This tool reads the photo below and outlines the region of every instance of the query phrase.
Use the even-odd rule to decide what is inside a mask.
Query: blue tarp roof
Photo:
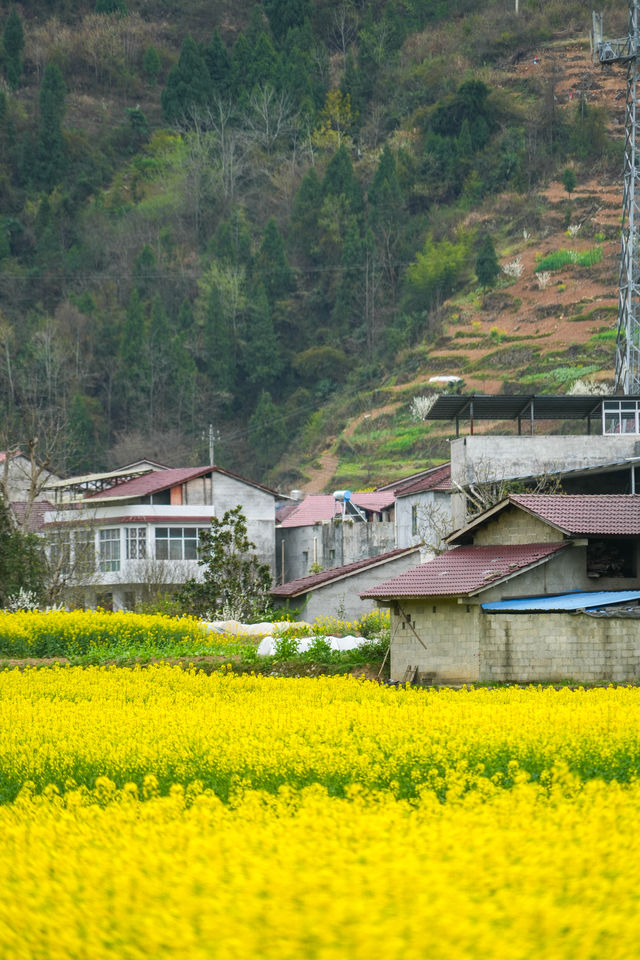
[[[640,599],[640,590],[618,591],[574,592],[559,595],[516,599],[482,603],[482,609],[487,612],[545,612],[564,611],[599,608]]]

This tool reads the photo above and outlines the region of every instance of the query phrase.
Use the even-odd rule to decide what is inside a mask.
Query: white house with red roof
[[[362,596],[391,608],[391,679],[402,680],[417,673],[430,682],[442,683],[531,681],[622,682],[640,679],[640,495],[512,495],[446,538],[451,549],[432,560],[363,592]]]
[[[45,514],[42,528],[77,600],[85,606],[108,605],[115,609],[130,608],[146,592],[166,589],[200,575],[197,553],[200,531],[209,527],[212,517],[220,517],[228,510],[240,505],[246,518],[249,538],[255,543],[258,557],[275,569],[275,491],[219,467],[149,469],[145,466],[134,475],[108,482],[109,475],[100,475],[100,490],[86,493],[97,483],[95,475],[90,478],[72,478],[65,484],[79,494],[72,502],[61,496],[61,502]]]

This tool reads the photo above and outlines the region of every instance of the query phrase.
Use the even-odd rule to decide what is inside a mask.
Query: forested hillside
[[[531,253],[529,283],[559,267],[543,262],[549,219],[567,247],[582,242],[575,270],[599,270],[607,305],[597,320],[611,326],[616,226],[595,221],[583,183],[613,184],[621,178],[623,100],[595,96],[599,81],[562,88],[566,67],[554,50],[587,37],[591,10],[576,0],[521,0],[517,16],[513,0],[264,0],[263,4],[222,0],[45,0],[2,6],[2,87],[0,91],[0,396],[3,449],[38,436],[40,454],[62,473],[100,470],[147,454],[174,465],[207,461],[209,423],[214,429],[217,463],[270,483],[297,484],[309,479],[301,465],[368,406],[383,410],[395,385],[460,366],[460,345],[487,336],[484,354],[518,334],[485,325],[487,311],[518,317],[527,305],[506,286],[522,279],[492,267],[491,249],[503,264]],[[517,352],[502,363],[503,377],[487,374],[492,389],[516,389],[527,372],[537,389],[568,389],[576,354],[545,361],[539,349],[519,364]],[[387,454],[397,473],[410,461],[439,454],[421,435]],[[580,361],[588,374],[610,367],[613,347],[605,325],[593,356]],[[603,2],[607,33],[625,33],[627,5]],[[592,315],[576,294],[573,319]],[[482,315],[474,320],[469,304],[475,296]],[[536,69],[518,70],[542,51]],[[369,469],[353,478],[381,482]],[[371,459],[364,445],[353,457]],[[353,449],[354,425],[344,442]]]

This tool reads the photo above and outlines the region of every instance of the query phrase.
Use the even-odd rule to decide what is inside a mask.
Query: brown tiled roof
[[[404,494],[405,489],[418,483],[423,480],[428,481],[434,474],[436,475],[444,468],[448,467],[450,477],[450,463],[438,465],[389,482],[378,487],[376,491],[383,491],[392,490],[397,497]]]
[[[290,581],[282,585],[272,588],[271,595],[279,597],[295,597],[335,580],[347,577],[362,570],[386,563],[404,556],[419,552],[419,547],[413,546],[406,548],[398,548],[391,551],[342,566],[322,571],[318,573]]]
[[[218,473],[228,476],[276,496],[276,492],[258,483],[219,467],[211,466],[202,466],[195,468],[172,468],[153,471],[118,484],[108,489],[90,496],[87,500],[105,500],[113,498],[136,498],[158,493],[209,473]]]
[[[403,497],[409,495],[432,491],[437,492],[451,492],[451,466],[450,462],[434,468],[421,477],[409,483],[404,484],[395,489],[396,497]]]
[[[313,494],[307,496],[280,524],[281,528],[305,526],[327,521],[341,514],[342,510],[341,504],[331,495]],[[370,511],[379,513],[393,505],[395,501],[395,497],[392,491],[354,492],[351,496],[352,502],[362,510]]]
[[[510,502],[532,513],[566,533],[574,535],[615,536],[640,536],[640,495],[543,495],[512,495],[508,497]]]
[[[391,599],[395,597],[451,596],[470,595],[481,591],[500,581],[548,559],[554,554],[568,546],[568,542],[508,545],[474,546],[458,547],[444,553],[434,559],[364,592],[361,596],[382,599]]]
[[[48,501],[34,501],[29,505],[29,501],[11,501],[11,506],[19,526],[30,532],[38,532],[44,529],[44,519],[45,513],[56,508]]]

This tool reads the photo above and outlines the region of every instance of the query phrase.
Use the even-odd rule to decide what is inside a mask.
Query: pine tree
[[[128,11],[124,0],[96,0],[95,8],[95,12],[99,14],[117,14],[123,16],[127,15]]]
[[[257,86],[262,86],[268,83],[274,87],[278,86],[280,69],[278,57],[271,41],[265,33],[261,32],[251,52],[249,69],[245,79],[246,89],[250,90]]]
[[[142,300],[146,299],[153,291],[156,287],[157,282],[156,275],[156,258],[153,249],[149,244],[145,244],[140,253],[134,262],[132,273],[132,278],[139,295]]]
[[[363,207],[362,191],[354,172],[350,157],[343,144],[334,155],[327,166],[322,184],[322,195],[324,199],[328,196],[342,197],[349,211],[359,213]]]
[[[207,65],[193,39],[189,35],[183,42],[178,62],[169,72],[166,86],[161,98],[163,112],[166,122],[173,123],[187,119],[193,112],[206,107],[211,95],[211,82]]]
[[[4,70],[9,86],[13,89],[17,88],[23,71],[22,54],[24,47],[24,32],[22,22],[15,6],[12,6],[3,32]]]
[[[217,393],[232,394],[236,384],[236,367],[235,346],[228,318],[224,314],[219,288],[214,284],[211,288],[204,320],[204,356],[207,378],[213,390]]]
[[[322,200],[322,188],[318,179],[315,167],[311,167],[307,174],[303,178],[295,198],[291,219],[291,229],[290,233],[295,249],[310,259],[314,259],[317,255],[318,249],[318,214]]]
[[[485,288],[493,286],[500,272],[500,268],[491,236],[487,234],[482,241],[477,257],[475,270],[479,283]]]
[[[270,305],[264,288],[261,284],[252,296],[246,332],[243,362],[246,377],[249,383],[260,390],[268,388],[277,378],[283,366],[282,355],[274,329]]]
[[[263,286],[272,307],[277,300],[285,298],[292,290],[294,285],[293,274],[287,262],[283,240],[274,219],[270,218],[266,226],[262,244],[255,263],[255,274]]]
[[[213,92],[221,97],[228,96],[231,84],[231,61],[225,44],[218,30],[216,29],[205,52],[204,57],[208,70]]]
[[[145,76],[149,83],[155,86],[161,69],[161,61],[157,50],[153,45],[149,45],[145,50],[142,62],[142,68]]]
[[[311,10],[310,0],[264,0],[264,8],[267,15],[273,36],[278,44],[282,43],[285,39],[289,30],[302,25],[310,14]]]
[[[265,470],[275,462],[285,447],[287,439],[287,429],[281,413],[273,401],[270,392],[262,390],[254,412],[249,421],[248,430],[249,443],[252,447],[261,470]]]
[[[65,111],[65,102],[66,90],[64,80],[58,67],[54,64],[49,64],[45,69],[39,95],[39,104],[40,112],[35,165],[35,178],[44,189],[51,190],[64,174],[66,164],[64,140],[61,124]]]

